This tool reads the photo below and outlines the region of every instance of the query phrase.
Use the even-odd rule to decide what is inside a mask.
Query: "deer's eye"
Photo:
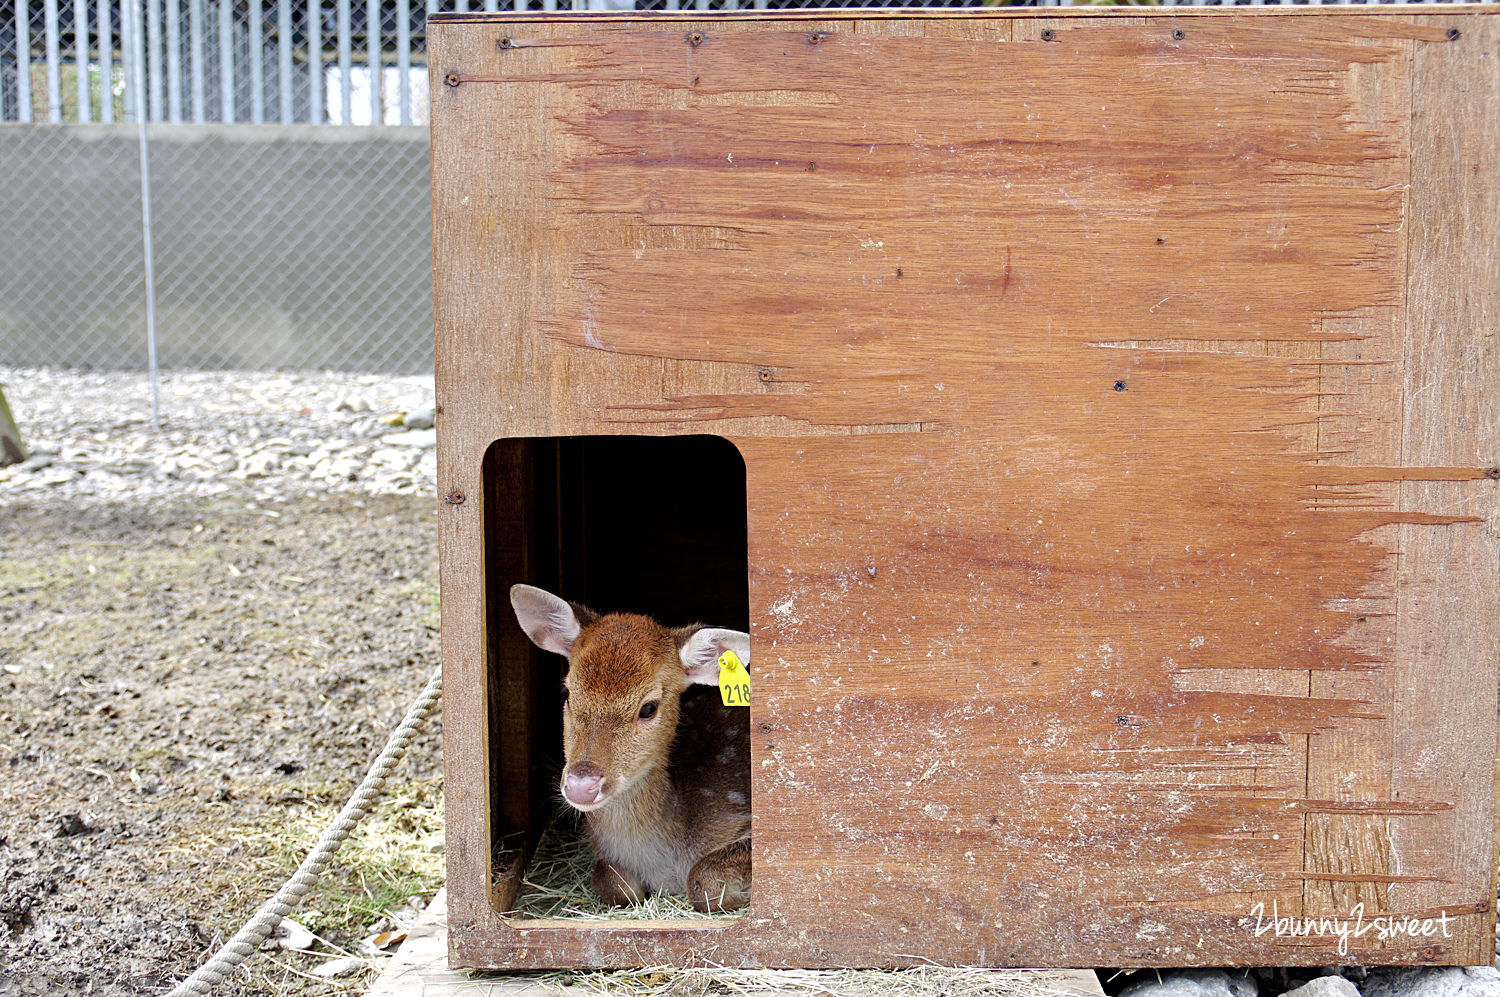
[[[658,710],[659,705],[659,701],[655,700],[651,700],[643,704],[640,708],[638,716],[643,720],[648,720],[655,716]]]
[[[569,689],[565,684],[561,690],[561,700],[564,705],[568,704],[569,696]]]

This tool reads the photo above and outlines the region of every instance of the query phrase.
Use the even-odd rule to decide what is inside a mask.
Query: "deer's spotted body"
[[[716,689],[719,654],[731,647],[744,662],[749,662],[749,636],[736,631],[698,627],[669,630],[648,617],[622,613],[599,615],[531,586],[516,585],[510,593],[519,623],[536,644],[568,658],[563,722],[566,765],[559,786],[567,803],[585,813],[597,860],[591,885],[612,903],[631,903],[654,891],[686,892],[698,910],[737,909],[748,901],[750,882],[749,722],[746,709],[722,706]]]

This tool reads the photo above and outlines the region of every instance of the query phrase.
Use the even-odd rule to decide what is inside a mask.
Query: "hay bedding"
[[[536,982],[568,987],[568,993],[613,997],[707,997],[711,995],[781,995],[785,997],[1015,997],[1058,997],[1058,990],[1045,977],[1028,970],[994,970],[959,967],[925,966],[893,971],[832,969],[820,970],[745,970],[718,968],[682,970],[664,968],[632,971],[610,971],[546,974]]]
[[[581,821],[572,810],[555,814],[540,838],[518,894],[514,910],[507,915],[514,918],[569,918],[583,920],[668,920],[673,919],[720,920],[738,918],[739,912],[704,914],[694,909],[684,896],[658,892],[638,904],[625,907],[612,907],[603,903],[590,889],[590,879],[594,863],[594,855]]]
[[[748,970],[724,968],[682,969],[659,967],[637,970],[593,971],[551,971],[522,975],[534,982],[558,988],[569,994],[605,997],[708,997],[712,995],[750,995],[775,993],[811,997],[1056,997],[1057,989],[1032,972],[929,965],[894,971],[837,969],[813,970]],[[685,897],[658,893],[633,906],[616,908],[603,904],[588,887],[595,856],[579,820],[571,811],[556,814],[541,836],[510,918],[567,918],[583,920],[728,920],[739,916],[739,912],[704,914],[692,909]]]

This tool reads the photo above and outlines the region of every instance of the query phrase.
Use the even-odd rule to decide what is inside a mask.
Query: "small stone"
[[[404,413],[398,412],[392,412],[381,418],[381,422],[387,426],[398,427],[403,425],[405,417]]]
[[[383,447],[374,452],[370,459],[371,463],[396,470],[405,470],[410,464],[413,454],[409,448]]]
[[[426,448],[436,447],[436,432],[432,429],[425,429],[385,435],[381,437],[381,442],[388,446],[400,446]]]
[[[1132,984],[1121,992],[1120,997],[1235,997],[1229,975],[1222,970],[1189,970],[1164,974],[1160,980],[1152,979]]]
[[[1259,988],[1256,978],[1251,975],[1248,970],[1229,970],[1229,987],[1233,997],[1257,997]]]
[[[330,461],[325,476],[330,480],[339,481],[350,480],[357,480],[362,469],[362,463],[346,456]]]
[[[1490,966],[1472,967],[1388,968],[1371,970],[1361,989],[1364,997],[1500,997],[1500,972]]]
[[[285,950],[307,950],[311,948],[315,940],[313,932],[299,923],[289,918],[283,918],[277,927],[274,937],[279,947]]]
[[[1361,997],[1361,992],[1354,984],[1338,975],[1326,975],[1314,979],[1303,985],[1285,993],[1282,997]]]
[[[274,454],[266,452],[260,452],[249,455],[241,464],[241,472],[245,478],[262,478],[267,476],[278,467],[280,462]]]
[[[63,485],[75,481],[83,476],[79,470],[69,467],[51,467],[39,473],[35,480],[41,484],[51,486]]]
[[[55,460],[54,455],[46,453],[38,452],[28,457],[17,465],[19,469],[27,471],[37,471],[52,466]]]
[[[371,406],[368,400],[360,396],[352,395],[346,397],[338,403],[336,410],[357,413],[365,413],[371,411]]]
[[[431,409],[422,409],[407,413],[402,424],[409,429],[420,430],[433,428],[435,424],[435,411]]]
[[[347,957],[328,961],[312,970],[312,974],[321,978],[333,978],[350,975],[364,969],[368,964],[366,960],[352,957]]]
[[[58,837],[72,837],[96,832],[98,830],[86,824],[79,814],[68,814],[58,817],[59,828],[53,836]]]

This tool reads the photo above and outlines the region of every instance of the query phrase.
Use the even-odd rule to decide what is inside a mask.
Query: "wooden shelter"
[[[1500,615],[1500,7],[753,12],[726,16],[458,14],[432,18],[434,244],[451,951],[456,965],[516,968],[639,964],[1097,966],[1490,962],[1493,939],[1496,718]],[[603,606],[749,628],[754,639],[754,896],[743,918],[718,922],[518,922],[502,917],[554,789],[545,760],[557,751],[557,660],[540,660],[510,618],[505,589],[522,580]]]

